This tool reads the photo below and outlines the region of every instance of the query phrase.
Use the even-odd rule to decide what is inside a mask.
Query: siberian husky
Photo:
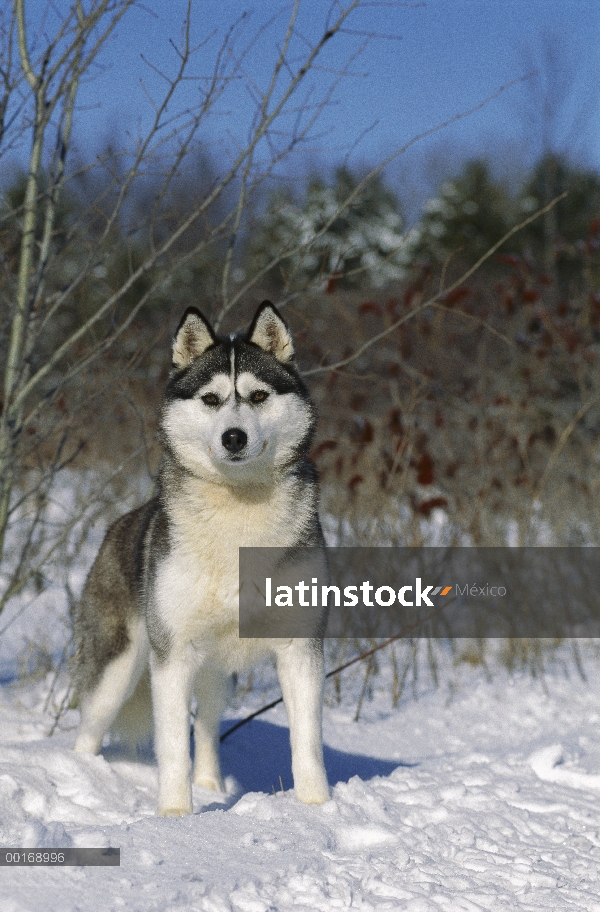
[[[292,338],[286,324],[270,302],[262,302],[247,333],[219,338],[200,312],[191,307],[184,314],[172,346],[172,368],[162,408],[161,432],[164,451],[155,498],[121,518],[108,530],[73,616],[75,641],[74,678],[82,714],[74,750],[98,753],[107,731],[126,716],[136,725],[150,678],[159,779],[158,810],[165,817],[192,813],[191,767],[189,737],[191,700],[196,696],[194,784],[223,791],[218,752],[220,718],[227,702],[231,675],[274,653],[289,722],[295,795],[301,802],[320,804],[330,797],[322,754],[323,648],[319,637],[284,639],[240,639],[238,631],[238,547],[324,547],[318,516],[317,474],[307,455],[316,422],[315,410],[296,368]]]

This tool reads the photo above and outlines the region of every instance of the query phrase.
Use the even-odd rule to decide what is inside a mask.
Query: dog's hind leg
[[[98,753],[102,745],[103,737],[115,720],[123,704],[133,693],[148,661],[148,643],[144,623],[139,619],[130,633],[130,642],[126,649],[108,663],[94,688],[80,696],[81,718],[74,751]]]
[[[205,788],[221,791],[225,789],[221,774],[219,756],[219,723],[231,694],[232,685],[231,678],[220,669],[213,666],[207,666],[200,669],[194,689],[197,700],[197,711],[194,726],[194,744],[195,748],[194,783]]]
[[[296,796],[301,802],[309,804],[321,804],[329,799],[329,790],[323,761],[322,738],[322,713],[324,678],[322,642],[318,640],[297,639],[277,650],[277,670],[289,721],[294,785]]]

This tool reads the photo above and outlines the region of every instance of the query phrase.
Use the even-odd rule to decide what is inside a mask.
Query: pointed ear
[[[217,341],[209,323],[197,309],[188,307],[182,318],[175,336],[172,352],[172,364],[179,369],[186,368]]]
[[[274,355],[276,359],[282,363],[289,363],[294,358],[294,348],[291,335],[284,321],[274,306],[268,301],[263,301],[256,313],[250,328],[248,336],[250,342],[255,344],[264,350]]]

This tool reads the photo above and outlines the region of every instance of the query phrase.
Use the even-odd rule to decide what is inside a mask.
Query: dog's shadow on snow
[[[233,734],[220,745],[223,776],[233,776],[243,791],[254,792],[280,792],[282,784],[285,791],[293,787],[291,771],[291,754],[288,728],[263,721],[255,720]],[[346,782],[354,776],[367,780],[377,776],[387,776],[398,767],[412,765],[397,761],[383,760],[360,754],[346,753],[324,744],[324,761],[330,785]],[[224,721],[221,728],[221,734],[231,727],[231,721]]]
[[[225,805],[232,806],[245,792],[281,792],[282,787],[287,791],[293,787],[291,768],[291,753],[288,728],[260,720],[254,720],[241,729],[235,732],[220,745],[221,766],[224,777],[233,777],[237,786]],[[387,776],[399,767],[411,767],[417,765],[399,760],[384,760],[361,754],[348,753],[323,744],[325,768],[330,786],[349,781],[354,775],[365,781],[378,776]],[[156,764],[152,743],[150,742],[131,754],[118,744],[102,748],[102,755],[109,761],[124,760],[151,765]],[[202,811],[223,809],[223,800],[203,807]],[[221,734],[225,733],[236,720],[223,720],[221,724]],[[190,732],[190,749],[193,757],[193,739]]]

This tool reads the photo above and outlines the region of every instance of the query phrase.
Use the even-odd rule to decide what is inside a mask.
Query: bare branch
[[[470,116],[485,107],[509,88],[530,78],[531,74],[527,74],[501,86],[496,91],[473,107],[455,115],[443,122],[417,135],[393,152],[377,166],[367,173],[363,179],[357,183],[353,190],[340,204],[337,210],[314,236],[311,241],[311,246],[321,237],[328,232],[332,225],[364,189],[366,185],[382,172],[388,165],[414,145],[458,121]],[[303,241],[294,246],[280,251],[239,289],[229,302],[229,308],[235,304],[244,296],[277,265],[296,254],[309,249]]]
[[[18,28],[18,40],[21,63],[22,68],[30,88],[35,91],[37,87],[38,80],[33,71],[30,60],[27,46],[24,9],[24,0],[16,0],[16,12]]]

